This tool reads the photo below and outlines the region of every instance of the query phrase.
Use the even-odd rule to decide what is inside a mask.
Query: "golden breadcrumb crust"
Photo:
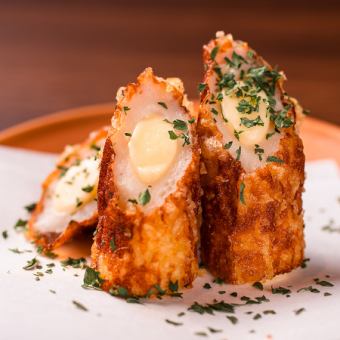
[[[198,269],[197,247],[198,237],[198,221],[200,190],[198,169],[199,165],[199,150],[195,124],[190,124],[192,159],[183,176],[178,180],[175,191],[168,196],[162,205],[145,214],[138,205],[133,209],[127,210],[119,205],[119,193],[115,186],[113,167],[115,156],[111,137],[107,138],[102,159],[98,193],[98,203],[99,221],[92,249],[92,260],[93,266],[99,273],[104,282],[102,288],[108,291],[112,288],[123,287],[133,296],[146,296],[155,286],[169,293],[169,284],[178,282],[178,288],[190,285],[197,275]],[[124,90],[124,96],[129,99],[138,90],[145,77],[150,77],[156,84],[160,85],[172,93],[174,99],[182,107],[183,93],[174,88],[169,89],[169,84],[159,78],[154,77],[151,69],[147,69],[138,78],[138,82],[127,86]],[[123,113],[119,98],[114,117],[117,123]],[[191,113],[187,111],[188,119],[192,118]],[[111,136],[115,134],[115,129],[111,130]],[[115,240],[113,250],[111,240]]]
[[[242,167],[241,163],[233,158],[227,150],[223,148],[222,135],[218,129],[214,120],[205,103],[210,96],[208,88],[201,96],[200,115],[198,125],[198,133],[202,152],[201,161],[204,165],[204,170],[201,175],[201,183],[204,193],[202,198],[203,220],[201,231],[201,253],[203,261],[212,274],[234,284],[240,284],[273,278],[276,274],[288,272],[300,265],[303,259],[304,250],[302,197],[304,178],[304,166],[305,160],[302,142],[295,130],[295,125],[283,130],[279,148],[275,155],[285,163],[269,163],[253,172],[246,173]],[[212,73],[212,64],[210,60],[210,51],[215,45],[214,39],[204,49],[203,59],[207,67],[205,82]],[[296,115],[294,106],[288,114],[295,119]],[[269,65],[258,56],[259,65]],[[207,140],[213,136],[219,143],[212,143]],[[282,97],[284,103],[288,103],[288,98]],[[241,195],[243,186],[243,204]],[[279,85],[282,92],[282,81]]]
[[[90,135],[83,143],[75,145],[71,147],[67,147],[60,157],[56,164],[56,168],[45,180],[42,185],[42,193],[40,199],[35,208],[28,223],[28,230],[26,234],[29,239],[34,241],[37,245],[42,247],[44,251],[55,249],[59,247],[71,239],[80,232],[86,228],[95,228],[98,221],[98,215],[96,211],[91,218],[81,221],[71,221],[62,233],[51,232],[42,233],[35,229],[35,224],[39,216],[44,209],[44,204],[48,190],[51,184],[58,179],[64,170],[72,165],[78,160],[82,160],[92,153],[91,146],[107,137],[108,128],[105,127],[100,130],[92,133]]]

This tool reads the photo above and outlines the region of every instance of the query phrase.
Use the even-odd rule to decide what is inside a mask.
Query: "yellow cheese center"
[[[136,126],[133,132],[130,140],[128,144],[130,161],[137,175],[142,182],[148,185],[155,183],[164,176],[174,161],[178,151],[178,141],[170,139],[168,131],[172,130],[172,127],[169,123],[165,122],[163,117],[157,116],[152,116],[139,122]]]
[[[53,206],[56,211],[60,212],[73,213],[87,203],[95,198],[97,194],[97,189],[99,173],[99,160],[92,158],[81,161],[79,165],[75,165],[69,168],[64,176],[60,178],[56,186],[53,198]]]
[[[265,138],[268,131],[270,127],[270,123],[269,114],[267,114],[267,95],[262,91],[256,95],[261,97],[259,102],[258,111],[252,112],[250,114],[246,114],[238,111],[237,108],[243,98],[239,98],[234,95],[224,95],[221,104],[223,117],[228,121],[227,124],[232,131],[236,130],[238,132],[242,131],[239,135],[239,140],[242,145],[250,146],[261,143]],[[247,127],[242,123],[241,118],[251,121],[256,119],[260,119],[262,125],[256,125],[249,127]]]

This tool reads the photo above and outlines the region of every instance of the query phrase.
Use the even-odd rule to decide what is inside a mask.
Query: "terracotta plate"
[[[72,144],[82,141],[90,131],[94,130],[106,124],[110,124],[110,119],[113,113],[113,103],[105,103],[96,105],[77,108],[59,112],[29,121],[15,126],[0,132],[0,144],[40,151],[53,152],[60,152],[66,144]],[[307,160],[330,158],[336,159],[340,165],[340,128],[334,125],[313,118],[307,117],[303,124],[301,133],[304,143]]]

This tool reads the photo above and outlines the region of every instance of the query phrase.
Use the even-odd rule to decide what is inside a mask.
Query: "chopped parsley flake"
[[[207,327],[210,332],[213,333],[219,333],[223,331],[220,329],[215,329],[211,327]]]
[[[240,136],[240,135],[243,131],[242,130],[240,131],[234,130],[234,135],[237,140],[239,140]]]
[[[37,205],[37,203],[32,203],[24,207],[26,211],[30,213],[34,211]]]
[[[268,156],[266,161],[269,162],[273,162],[282,164],[283,163],[285,162],[281,159],[275,156]]]
[[[123,110],[126,115],[127,111],[128,111],[131,109],[127,106],[125,106],[124,105]]]
[[[232,147],[233,142],[231,141],[230,141],[223,146],[225,150],[226,149],[230,149],[231,145]]]
[[[212,108],[211,111],[214,115],[218,115],[218,111],[214,108]]]
[[[229,315],[225,317],[234,325],[238,323],[238,318],[234,316],[229,316]]]
[[[222,285],[224,282],[222,278],[216,277],[218,278],[216,278],[212,281],[217,284]]]
[[[307,286],[309,287],[304,287],[297,290],[298,293],[304,291],[308,291],[312,293],[320,293],[320,291],[318,289],[311,286]]]
[[[25,229],[28,222],[27,220],[19,219],[18,220],[14,226],[14,229],[17,230],[23,230]]]
[[[8,250],[16,254],[29,253],[33,252],[30,250],[20,250],[17,248],[9,248]]]
[[[75,268],[79,268],[83,269],[86,268],[86,259],[82,257],[80,258],[73,258],[69,257],[65,260],[62,260],[61,263],[62,266],[65,267],[71,266],[71,267]]]
[[[256,155],[258,155],[260,161],[262,161],[262,156],[264,152],[264,149],[262,148],[257,144],[255,144],[255,148],[254,151]]]
[[[287,288],[281,287],[282,286],[275,288],[272,287],[272,294],[280,294],[284,295],[292,293],[291,292],[291,290]]]
[[[215,60],[215,58],[218,52],[219,48],[219,46],[215,46],[211,51],[210,54],[210,58],[213,60]]]
[[[334,284],[324,280],[321,280],[317,278],[314,279],[314,280],[316,284],[326,287],[333,287],[334,285]]]
[[[295,315],[298,315],[305,311],[305,308],[300,308],[294,311]]]
[[[170,281],[169,284],[169,288],[171,292],[177,292],[178,290],[178,281],[174,282]]]
[[[179,138],[175,132],[171,130],[169,131],[168,131],[170,139],[173,140],[175,140]]]
[[[261,314],[257,313],[253,318],[253,320],[257,320],[261,318],[262,318]]]
[[[177,322],[167,319],[164,320],[169,324],[176,326],[182,326],[183,324],[184,323]]]
[[[239,147],[236,151],[236,160],[239,161],[240,160],[241,152],[242,148],[241,150],[241,146],[239,146]]]
[[[115,239],[113,235],[110,241],[110,247],[112,251],[115,251],[117,248],[115,243]]]
[[[166,103],[162,102],[157,102],[157,104],[158,104],[164,108],[164,109],[168,109],[168,105],[167,107]]]
[[[264,126],[264,123],[260,117],[258,115],[256,119],[250,119],[242,117],[241,118],[241,124],[248,128],[250,128],[258,125],[259,126]]]
[[[271,132],[273,133],[268,133],[266,134],[266,138],[267,140],[271,137],[277,132],[275,131]]]
[[[300,267],[304,269],[305,268],[307,267],[307,262],[311,261],[310,260],[310,258],[305,258],[302,262],[300,266]]]
[[[5,231],[2,231],[2,235],[3,239],[7,239],[8,238],[8,234],[7,230],[3,230]]]
[[[229,58],[225,57],[225,60],[228,65],[233,68],[239,69],[240,67],[243,63],[248,64],[248,63],[242,56],[238,54],[234,51],[233,50],[232,59],[231,61]]]
[[[150,202],[151,198],[151,197],[150,193],[148,189],[145,190],[145,191],[139,194],[138,200],[139,204],[142,204],[140,205],[145,206],[146,204]]]
[[[100,289],[100,287],[103,281],[100,277],[98,272],[95,270],[89,267],[87,267],[85,273],[83,281],[83,287],[86,288],[91,288]]]
[[[93,185],[91,186],[92,185],[88,185],[86,186],[81,188],[81,190],[87,193],[89,193],[93,191],[94,187]]]
[[[264,288],[262,283],[260,282],[255,282],[252,286],[255,288],[261,290],[262,292]]]
[[[132,133],[127,132],[126,131],[125,136],[130,137],[132,136]]]
[[[194,334],[198,336],[202,336],[207,337],[208,336],[206,332],[195,332]]]
[[[240,185],[240,202],[245,205],[246,203],[245,204],[244,193],[245,186],[244,182],[241,182]]]
[[[264,309],[263,314],[267,315],[272,314],[273,315],[277,313],[273,310],[265,310]]]
[[[23,267],[24,270],[30,270],[39,269],[39,267],[41,268],[39,261],[35,258],[32,259],[28,261],[27,262],[26,266]]]
[[[72,300],[72,303],[80,310],[87,312],[88,310],[84,305],[80,303],[75,300]]]
[[[208,84],[202,83],[201,82],[198,86],[198,90],[200,93],[204,91],[207,85]]]
[[[173,121],[173,125],[174,129],[183,131],[187,131],[188,129],[187,123],[185,121],[178,119],[177,119]]]

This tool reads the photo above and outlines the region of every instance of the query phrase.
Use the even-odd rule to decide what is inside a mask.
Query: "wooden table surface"
[[[4,1],[0,1],[0,79],[1,83],[0,100],[0,130],[22,121],[56,111],[95,103],[112,101],[118,87],[134,80],[137,74],[147,66],[152,66],[160,76],[178,76],[183,79],[189,94],[193,99],[197,96],[196,87],[202,76],[201,47],[220,29],[233,33],[235,38],[246,40],[273,65],[278,64],[286,73],[288,78],[287,89],[290,94],[298,98],[305,107],[311,109],[313,116],[339,124],[340,54],[340,1],[252,1],[248,0],[238,1],[180,1],[176,0],[150,1],[56,1]]]

